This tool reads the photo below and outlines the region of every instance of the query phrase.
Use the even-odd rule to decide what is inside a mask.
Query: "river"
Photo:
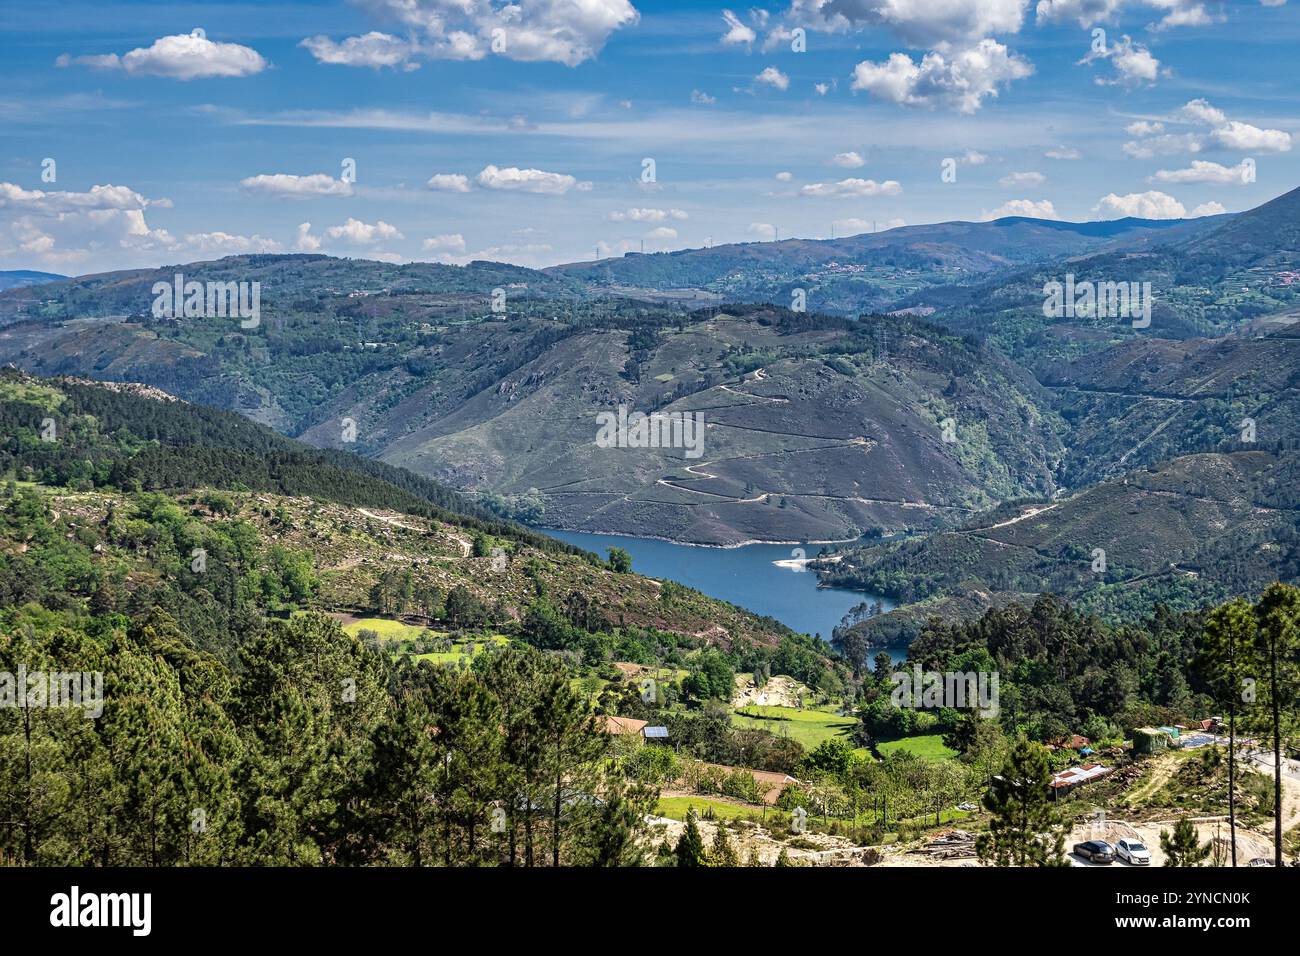
[[[774,562],[798,556],[797,548],[810,558],[822,553],[822,546],[810,544],[798,545],[756,544],[733,548],[698,547],[653,539],[576,532],[539,528],[542,533],[605,557],[609,547],[619,547],[631,554],[634,571],[653,577],[673,580],[757,613],[773,617],[794,630],[829,640],[833,629],[853,606],[877,598],[864,592],[818,587],[818,576],[810,571],[777,566]],[[886,611],[894,606],[891,601],[880,599]]]

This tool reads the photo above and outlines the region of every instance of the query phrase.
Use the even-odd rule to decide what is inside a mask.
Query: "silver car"
[[[1116,842],[1116,853],[1118,857],[1131,865],[1138,866],[1150,865],[1151,861],[1150,851],[1140,842],[1135,840],[1122,839]]]

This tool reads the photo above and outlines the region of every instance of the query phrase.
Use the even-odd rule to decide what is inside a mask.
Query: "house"
[[[1051,786],[1054,796],[1070,792],[1075,787],[1095,780],[1112,772],[1112,769],[1099,764],[1086,764],[1068,768],[1053,775]]]
[[[636,735],[640,736],[648,725],[648,721],[611,715],[604,717],[604,729],[606,733],[617,735]]]
[[[1133,740],[1133,748],[1136,753],[1153,754],[1167,749],[1171,742],[1171,735],[1163,728],[1143,727],[1134,729]]]

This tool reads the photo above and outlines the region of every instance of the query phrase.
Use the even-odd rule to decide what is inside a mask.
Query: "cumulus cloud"
[[[262,174],[256,176],[248,177],[240,181],[241,187],[252,193],[280,198],[303,199],[331,196],[350,196],[354,192],[351,183],[336,179],[326,174],[297,175],[291,174]]]
[[[1182,204],[1168,194],[1158,191],[1148,191],[1140,193],[1132,193],[1121,196],[1113,193],[1104,196],[1092,210],[1102,219],[1111,219],[1129,217],[1148,219],[1177,219],[1186,217],[1186,211]]]
[[[716,103],[716,98],[700,90],[693,89],[690,95],[690,102],[700,105],[711,105]]]
[[[1024,172],[1013,172],[999,179],[999,186],[1014,188],[1035,187],[1043,185],[1046,181],[1047,177],[1041,173],[1034,171],[1026,171]]]
[[[942,43],[961,43],[995,34],[1019,32],[1029,0],[794,0],[789,15],[791,20],[812,29],[838,31],[875,27],[887,27],[908,44],[915,46],[930,46]]]
[[[479,185],[489,189],[525,192],[539,194],[562,195],[575,188],[579,190],[589,189],[592,184],[579,182],[573,176],[530,168],[507,167],[501,168],[494,165],[487,165],[476,177]]]
[[[0,258],[14,258],[58,270],[83,272],[120,268],[123,251],[136,255],[150,253],[183,259],[212,258],[235,254],[282,252],[280,242],[257,234],[245,235],[218,230],[193,232],[177,238],[165,229],[151,227],[146,220],[146,210],[171,207],[169,199],[150,199],[128,187],[109,184],[95,186],[85,192],[30,190],[8,182],[0,182]]]
[[[676,230],[671,227],[661,226],[651,230],[645,234],[645,238],[663,240],[669,240],[678,238],[678,234]]]
[[[907,224],[904,219],[894,218],[882,221],[870,221],[857,217],[846,218],[833,220],[832,225],[837,235],[844,236],[879,230],[885,230],[902,227]]]
[[[387,240],[404,238],[403,234],[393,226],[380,219],[372,224],[349,217],[344,224],[328,228],[324,233],[328,238],[345,242],[349,244],[369,246]]]
[[[1205,132],[1162,133],[1163,123],[1131,123],[1126,130],[1137,138],[1124,144],[1123,153],[1133,158],[1143,159],[1179,153],[1197,153],[1208,148],[1268,152],[1285,152],[1291,149],[1291,135],[1283,130],[1264,129],[1236,120],[1229,120],[1225,112],[1200,97],[1186,103],[1170,118],[1169,122],[1210,128]]]
[[[790,182],[793,178],[793,173],[789,171],[779,171],[774,176],[778,181],[785,182]]]
[[[1208,161],[1196,160],[1187,168],[1175,170],[1160,170],[1150,177],[1150,182],[1175,183],[1243,184],[1253,180],[1254,163],[1244,161],[1231,167]]]
[[[446,174],[441,173],[432,175],[425,185],[430,189],[442,191],[465,193],[470,191],[471,187],[468,177],[462,174]]]
[[[84,65],[102,69],[121,70],[130,75],[153,75],[187,81],[202,78],[250,76],[261,72],[268,67],[267,61],[253,49],[238,44],[212,41],[197,30],[196,33],[167,36],[157,39],[150,47],[133,49],[120,56],[116,54],[74,57],[68,54],[61,55],[56,61],[56,66]]]
[[[368,67],[375,69],[398,68],[407,71],[418,69],[420,65],[411,59],[418,53],[419,47],[414,41],[375,31],[348,38],[339,43],[323,35],[303,39],[298,45],[308,50],[317,61],[325,64]]]
[[[1060,218],[1051,200],[1012,199],[991,211],[984,211],[982,217],[985,221],[1007,217],[1024,217],[1040,219],[1056,220]]]
[[[1229,149],[1280,152],[1290,151],[1291,146],[1291,135],[1281,130],[1269,129],[1262,129],[1240,121],[1230,121],[1212,131],[1211,138],[1219,145]]]
[[[1098,60],[1109,60],[1115,72],[1112,78],[1097,77],[1095,82],[1101,85],[1121,85],[1132,86],[1154,83],[1160,74],[1160,61],[1152,55],[1147,47],[1133,41],[1127,34],[1108,46],[1090,51],[1079,63],[1087,66]]]
[[[663,222],[670,219],[677,220],[685,220],[689,218],[687,213],[681,209],[635,208],[624,210],[619,210],[609,213],[607,217],[608,221],[621,222],[627,221],[651,223],[655,222]]]
[[[720,42],[726,45],[750,45],[755,41],[757,36],[755,31],[744,23],[730,10],[723,9],[722,16],[728,27],[727,31],[721,38]]]
[[[954,109],[964,113],[975,113],[986,98],[998,96],[998,87],[1033,74],[1033,67],[1027,60],[1010,53],[1005,46],[991,39],[985,39],[968,48],[944,52],[935,51],[927,54],[918,63],[905,53],[894,53],[885,61],[879,63],[868,61],[859,62],[854,70],[853,89],[866,91],[877,98],[903,106],[932,108],[939,107]]]
[[[1147,29],[1162,30],[1180,26],[1202,26],[1221,21],[1222,17],[1210,14],[1202,0],[1037,0],[1036,17],[1039,23],[1072,20],[1085,29],[1100,23],[1113,23],[1119,19],[1119,15],[1126,7],[1150,9],[1163,14],[1159,21],[1149,25]]]
[[[897,181],[889,180],[879,182],[869,179],[849,178],[833,183],[818,183],[806,185],[800,189],[800,195],[812,197],[867,197],[879,195],[896,195],[902,193],[902,187]]]
[[[1222,204],[1216,201],[1209,201],[1198,205],[1192,210],[1191,217],[1193,218],[1225,214],[1227,210]]]
[[[857,151],[849,151],[837,154],[830,159],[831,164],[837,166],[844,168],[856,168],[865,165],[865,160]]]
[[[548,61],[574,66],[597,56],[614,31],[636,24],[640,15],[629,0],[583,0],[569,3],[556,0],[527,0],[501,5],[485,0],[368,0],[362,5],[382,21],[399,23],[413,34],[409,58],[477,60],[492,54],[524,62]],[[373,58],[399,56],[396,45],[385,40],[365,40],[374,33],[334,42],[325,37],[313,37],[308,48],[318,60],[354,66],[376,66]]]
[[[314,252],[319,250],[321,245],[321,240],[310,232],[312,227],[310,221],[298,224],[295,247],[298,251],[305,252]]]
[[[425,252],[462,253],[466,250],[466,242],[462,234],[444,234],[424,239],[422,243],[422,248]]]
[[[754,78],[754,82],[758,84],[768,85],[782,91],[788,90],[789,86],[789,77],[774,66],[768,66]]]
[[[976,150],[968,149],[960,158],[960,162],[967,165],[976,166],[985,164],[989,161],[989,157],[985,154]]]
[[[1083,157],[1081,153],[1078,149],[1071,147],[1053,147],[1044,152],[1044,156],[1047,158],[1060,161],[1072,161],[1079,160]]]
[[[749,235],[757,236],[760,240],[770,240],[775,238],[776,232],[775,226],[771,224],[754,222],[750,224],[747,231]]]

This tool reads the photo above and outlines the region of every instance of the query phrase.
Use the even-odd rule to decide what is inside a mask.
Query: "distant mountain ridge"
[[[30,286],[61,280],[68,277],[62,275],[30,270],[11,270],[7,271],[0,271],[0,290]]]

